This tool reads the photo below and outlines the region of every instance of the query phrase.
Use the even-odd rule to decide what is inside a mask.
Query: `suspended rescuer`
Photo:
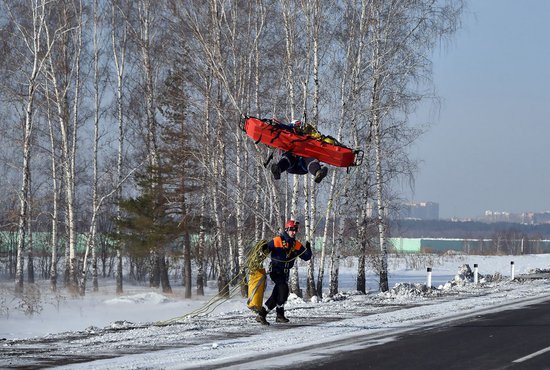
[[[296,238],[299,224],[296,220],[288,220],[285,225],[284,231],[266,244],[265,248],[265,252],[271,254],[271,261],[269,267],[269,275],[274,284],[272,294],[258,312],[256,320],[264,325],[270,325],[266,318],[269,312],[276,308],[276,322],[281,323],[286,323],[290,321],[284,316],[284,304],[286,303],[289,293],[289,288],[288,283],[290,270],[294,265],[294,261],[298,257],[307,262],[312,256],[311,246],[308,241],[304,247]]]
[[[285,152],[277,163],[273,163],[270,168],[273,175],[274,179],[279,180],[281,176],[281,173],[287,171],[288,173],[302,175],[310,173],[314,176],[314,181],[319,184],[326,176],[328,171],[327,167],[321,165],[318,159],[298,156],[290,152]],[[303,126],[302,121],[294,120],[287,124],[279,124],[279,126],[288,130],[299,133]]]

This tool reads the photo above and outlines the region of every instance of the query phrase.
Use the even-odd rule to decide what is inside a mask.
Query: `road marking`
[[[550,351],[550,347],[548,347],[538,351],[531,354],[515,360],[513,362],[515,363],[519,363],[528,360],[544,353]]]

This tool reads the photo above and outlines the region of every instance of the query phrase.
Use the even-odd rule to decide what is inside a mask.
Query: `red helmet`
[[[287,230],[291,228],[295,228],[297,231],[298,225],[299,227],[299,222],[291,219],[287,221],[285,225],[285,230]]]

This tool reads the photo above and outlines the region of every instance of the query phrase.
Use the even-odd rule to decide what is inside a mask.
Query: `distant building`
[[[400,212],[400,218],[405,219],[431,220],[439,220],[439,204],[435,202],[411,202],[404,204]]]
[[[540,224],[550,224],[550,211],[542,212],[531,212],[515,213],[496,211],[486,210],[483,217],[482,216],[481,221],[488,222],[507,222],[514,223],[531,224],[535,225]]]
[[[483,221],[488,222],[522,222],[521,217],[521,215],[503,211],[498,211],[486,210],[484,214]]]
[[[530,213],[532,214],[532,218],[533,224],[546,224],[550,223],[550,211],[545,211],[547,212],[534,213]]]

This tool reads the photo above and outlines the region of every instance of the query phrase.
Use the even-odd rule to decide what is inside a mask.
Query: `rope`
[[[264,246],[268,244],[266,240],[262,240],[256,244],[249,252],[247,256],[246,267],[250,273],[258,270],[262,267],[264,261],[268,254],[263,252]]]
[[[236,276],[222,288],[221,292],[212,297],[212,298],[201,307],[184,315],[155,323],[160,326],[170,325],[183,320],[197,317],[198,316],[206,315],[214,311],[216,308],[229,299],[240,289],[241,285],[246,282],[247,273],[240,279],[239,275]],[[249,273],[255,271],[256,271],[262,267],[263,262],[269,253],[265,253],[263,249],[267,242],[266,240],[262,240],[247,252],[246,269]],[[290,262],[301,256],[305,251],[305,250],[288,261],[283,261],[273,258],[272,259],[273,261],[282,262]],[[232,285],[236,280],[239,283],[230,288],[228,296],[222,293]]]
[[[233,282],[240,277],[238,275],[222,288],[221,292],[214,296],[203,306],[191,312],[184,315],[163,321],[158,324],[165,325],[171,324],[183,320],[196,317],[200,315],[205,315],[210,313],[216,308],[223,303],[229,299],[236,291],[240,289],[240,284],[244,281],[246,277],[245,277],[236,285],[229,289],[229,293],[227,298],[223,293]]]
[[[158,322],[157,325],[169,325],[182,320],[196,317],[200,315],[206,315],[214,311],[216,308],[229,299],[239,290],[242,284],[246,283],[247,273],[242,277],[238,274],[226,284],[219,293],[214,296],[203,306],[191,312],[184,315],[163,321]],[[262,267],[264,261],[269,253],[265,253],[263,250],[268,241],[262,240],[248,251],[246,258],[245,271],[252,272],[256,271]],[[301,256],[307,250],[305,250],[288,260],[281,260],[271,257],[271,261],[282,262],[290,262],[295,260]],[[342,190],[346,188],[352,176],[346,176],[346,180],[341,188],[334,193],[333,199],[337,197]],[[311,234],[314,234],[322,218],[320,217],[313,226]],[[330,212],[334,202],[331,202],[327,208],[325,214]],[[226,289],[230,290],[228,295],[222,294]],[[239,284],[234,284],[237,280]],[[229,288],[232,284],[233,288]]]
[[[214,311],[216,308],[229,299],[239,290],[242,284],[246,282],[247,273],[242,278],[238,274],[226,284],[219,293],[214,296],[201,307],[184,315],[163,321],[158,322],[157,325],[168,325],[183,320],[196,317],[202,315],[206,315]],[[248,251],[246,260],[245,269],[250,272],[258,270],[267,256],[263,251],[263,247],[267,244],[267,240],[262,240]],[[230,290],[228,295],[222,294],[226,289]],[[234,287],[229,288],[232,284]],[[237,285],[233,283],[238,282]]]
[[[187,314],[164,321],[159,322],[160,325],[168,325],[178,321],[196,317],[200,315],[206,315],[214,311],[216,308],[229,299],[240,289],[241,284],[245,283],[248,274],[262,268],[263,263],[269,253],[265,253],[263,249],[267,242],[266,240],[261,240],[247,252],[246,258],[245,271],[249,271],[229,290],[229,295],[227,296],[221,294],[238,279],[240,278],[240,275],[235,276],[229,283],[224,286],[221,292],[214,296],[203,306]],[[347,175],[344,184],[334,194],[333,199],[337,197],[343,189],[345,189],[351,179],[351,176]],[[288,260],[281,260],[271,257],[271,261],[282,262],[290,262],[295,260],[301,256],[306,250],[303,251],[292,258]],[[322,219],[321,216],[313,226],[311,234],[313,235]],[[327,208],[325,214],[330,212],[334,202],[331,202]]]

